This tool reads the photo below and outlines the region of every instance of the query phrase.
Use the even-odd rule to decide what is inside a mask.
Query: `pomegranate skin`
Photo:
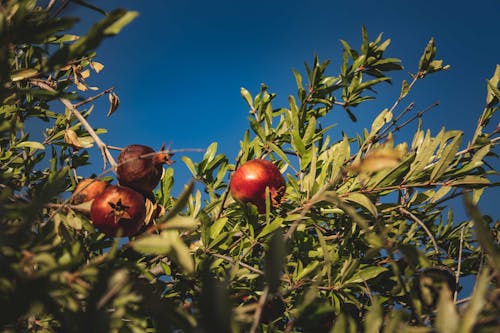
[[[266,160],[260,159],[255,159],[246,162],[235,171],[232,177],[230,187],[231,195],[237,200],[248,203],[251,203],[257,206],[259,213],[265,213],[266,209],[266,187],[268,187],[270,193],[272,206],[278,207],[286,190],[286,184],[284,179],[278,168],[272,163]]]
[[[150,147],[144,145],[134,144],[128,146],[123,149],[118,158],[117,178],[120,185],[129,187],[144,194],[151,193],[158,184],[161,178],[163,169],[162,164],[171,164],[170,155],[166,153],[157,153]],[[141,157],[148,154],[150,156]]]
[[[87,178],[81,180],[77,185],[73,193],[72,203],[76,205],[86,202],[91,201],[105,190],[109,184],[108,183],[98,179]]]
[[[120,228],[123,230],[123,236],[132,236],[138,233],[144,223],[146,211],[145,206],[145,199],[143,195],[129,188],[122,186],[116,186],[110,185],[99,195],[94,200],[91,207],[91,220],[96,227],[102,232],[109,236],[115,236]]]

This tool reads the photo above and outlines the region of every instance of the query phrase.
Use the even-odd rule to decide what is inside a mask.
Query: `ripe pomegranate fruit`
[[[80,181],[77,185],[73,193],[72,203],[76,205],[93,200],[97,196],[105,190],[109,184],[108,183],[98,179],[87,178]]]
[[[94,200],[91,207],[91,220],[98,229],[109,236],[115,236],[120,228],[123,230],[123,236],[132,236],[138,233],[144,223],[146,211],[145,206],[145,199],[143,195],[127,187],[110,185],[99,195]]]
[[[172,164],[172,160],[170,158],[173,154],[165,153],[157,153],[150,147],[142,145],[134,144],[126,147],[122,150],[118,158],[117,178],[120,185],[129,187],[144,194],[150,193],[158,184],[162,175],[162,164]]]
[[[235,199],[239,201],[251,203],[257,206],[259,213],[265,213],[266,209],[266,187],[269,188],[271,202],[274,207],[278,207],[286,190],[286,184],[284,179],[278,168],[272,163],[266,160],[260,159],[255,159],[246,162],[235,171],[232,177],[230,187],[231,194]]]

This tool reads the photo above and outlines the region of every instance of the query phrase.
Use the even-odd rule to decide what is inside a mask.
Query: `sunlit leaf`
[[[110,103],[110,106],[107,115],[107,117],[110,117],[117,109],[120,103],[120,100],[118,96],[115,92],[112,92],[108,94],[108,98]]]
[[[11,78],[10,76],[11,81],[15,82],[30,78],[31,78],[38,75],[39,72],[37,70],[33,69],[24,69],[16,71],[12,73],[11,74]]]
[[[34,141],[24,141],[17,144],[16,145],[17,148],[26,148],[39,149],[43,150],[46,147],[42,144],[38,142]]]

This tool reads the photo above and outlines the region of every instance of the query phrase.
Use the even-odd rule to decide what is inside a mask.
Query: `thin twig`
[[[431,240],[433,244],[435,252],[435,255],[439,255],[439,249],[436,241],[432,234],[425,224],[419,218],[409,211],[402,207],[399,208],[399,209],[401,213],[408,216],[422,227],[427,234]]]
[[[407,95],[407,94],[403,96],[401,93],[400,95],[393,105],[389,111],[390,112],[392,113],[400,103]],[[407,91],[410,92],[413,87],[420,77],[418,74],[416,75],[414,75],[413,78],[412,82],[408,85]]]
[[[105,95],[105,94],[112,93],[110,92],[114,91],[114,87],[112,87],[105,90],[94,96],[88,98],[78,103],[74,104],[74,107],[77,108],[81,106],[91,102]]]
[[[62,5],[56,10],[52,16],[55,17],[56,17],[66,8],[70,1],[68,0],[64,0],[66,1],[63,1]]]
[[[397,126],[394,127],[393,131],[399,131],[404,127],[411,123],[416,119],[420,118],[427,112],[438,106],[441,102],[437,101],[432,104],[426,108],[421,111],[418,112],[413,116],[401,124]],[[377,138],[379,139],[383,138],[383,136],[382,135]],[[384,134],[385,137],[389,134]]]
[[[412,110],[415,105],[412,101],[407,107],[394,118],[391,120],[390,125],[385,128],[382,132],[377,135],[376,136],[377,140],[381,138],[389,132],[405,114]]]
[[[55,4],[57,0],[50,0],[49,4],[47,5],[45,9],[46,11],[50,11]]]
[[[250,330],[249,333],[255,333],[256,331],[261,318],[262,310],[267,300],[267,299],[269,292],[269,288],[267,285],[264,289],[264,290],[259,299],[254,315],[254,319]]]

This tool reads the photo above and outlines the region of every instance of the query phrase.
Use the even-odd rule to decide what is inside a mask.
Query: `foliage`
[[[485,132],[499,106],[500,65],[487,83],[486,103],[470,142],[462,146],[462,131],[443,129],[434,135],[423,128],[422,111],[412,115],[412,109],[400,106],[417,82],[448,67],[436,58],[435,40],[430,40],[410,81],[403,81],[398,100],[375,117],[370,128],[357,135],[339,134],[321,120],[334,109],[342,108],[355,121],[354,107],[374,98],[375,87],[391,80],[387,72],[402,69],[401,60],[383,56],[390,43],[380,35],[372,42],[364,28],[359,51],[343,40],[343,62],[336,76],[328,76],[329,63],[316,57],[303,74],[294,70],[298,95],[289,97],[287,106],[273,107],[274,94],[264,84],[255,96],[242,87],[241,94],[250,109],[250,129],[243,136],[240,151],[234,163],[211,143],[200,162],[181,157],[194,178],[177,197],[173,195],[174,170],[167,167],[153,203],[167,212],[149,220],[145,233],[129,239],[109,238],[95,229],[82,209],[66,199],[79,180],[79,168],[89,163],[89,148],[96,144],[113,171],[117,167],[109,148],[98,137],[105,129],[95,129],[85,120],[93,110],[92,101],[107,94],[111,102],[110,114],[118,108],[119,98],[110,88],[89,96],[97,88],[87,85],[88,76],[103,69],[94,51],[105,38],[116,34],[137,15],[122,9],[107,13],[84,1],[73,2],[106,15],[82,37],[67,33],[77,19],[65,17],[52,0],[46,8],[31,0],[9,1],[0,4],[0,145],[0,303],[2,332],[348,332],[432,332],[491,332],[498,328],[500,263],[499,222],[481,214],[477,207],[484,190],[498,185],[487,159],[494,158],[499,131]],[[255,207],[233,201],[227,188],[232,173],[240,164],[256,157],[273,161],[287,176],[287,193],[280,207],[259,215]],[[419,124],[411,141],[395,143],[392,132],[416,120]],[[41,141],[25,130],[32,119],[44,120],[48,126]],[[449,203],[462,196],[471,220],[459,221]],[[456,298],[466,278],[476,277],[473,295]]]

